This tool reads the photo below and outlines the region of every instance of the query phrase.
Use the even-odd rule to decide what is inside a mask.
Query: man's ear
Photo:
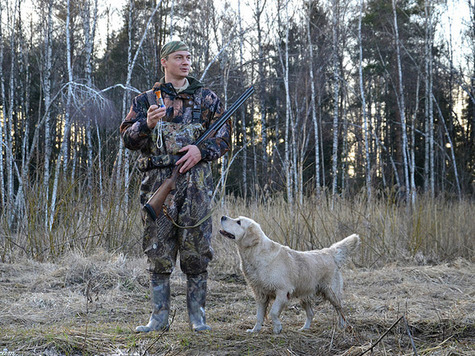
[[[242,246],[248,248],[257,245],[260,239],[260,236],[261,232],[258,226],[254,224],[250,224],[252,225],[249,225],[242,239],[241,238],[242,243]]]

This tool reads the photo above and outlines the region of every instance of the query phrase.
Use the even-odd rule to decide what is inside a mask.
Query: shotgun
[[[170,177],[166,179],[158,189],[154,193],[143,208],[149,215],[154,222],[156,220],[169,193],[176,188],[176,181],[179,175],[179,171],[183,164],[175,166]],[[237,100],[229,109],[224,112],[222,116],[205,131],[193,144],[194,145],[198,146],[210,137],[214,136],[225,123],[236,111],[254,92],[254,87],[250,86]]]

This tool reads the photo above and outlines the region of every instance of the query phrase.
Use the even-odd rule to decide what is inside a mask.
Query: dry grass
[[[193,334],[187,325],[185,294],[185,276],[177,269],[172,276],[172,312],[174,316],[169,333],[136,334],[133,327],[149,319],[148,277],[145,271],[145,260],[110,254],[103,251],[88,257],[72,253],[56,264],[26,260],[13,264],[0,264],[0,347],[16,354],[83,355],[155,354],[168,355],[357,355],[366,350],[402,315],[406,317],[414,343],[420,355],[470,355],[474,353],[475,289],[475,266],[462,258],[453,263],[434,266],[413,266],[401,267],[390,265],[378,269],[356,268],[350,264],[344,272],[346,294],[344,305],[352,330],[341,331],[336,328],[336,314],[327,302],[316,307],[315,322],[309,331],[298,331],[306,317],[297,302],[292,302],[283,313],[284,332],[280,335],[272,335],[271,321],[267,321],[262,332],[256,335],[245,333],[254,324],[255,302],[241,275],[232,271],[236,266],[223,271],[218,261],[211,264],[207,310],[208,322],[214,328],[210,333]],[[374,349],[373,355],[411,355],[413,349],[405,325],[401,322],[392,329]]]
[[[258,221],[269,236],[280,242],[302,250],[324,247],[353,232],[359,233],[363,241],[360,250],[344,270],[345,286],[344,308],[353,330],[336,330],[336,315],[328,302],[318,305],[313,327],[307,332],[298,331],[306,318],[296,301],[283,311],[283,334],[273,335],[269,320],[259,335],[245,333],[254,324],[255,302],[242,277],[234,243],[218,235],[214,237],[215,258],[209,268],[210,275],[207,315],[213,331],[203,334],[193,334],[188,328],[185,297],[185,276],[177,269],[172,276],[172,308],[174,315],[171,330],[166,333],[136,334],[133,328],[149,318],[148,277],[140,248],[141,235],[138,211],[128,214],[106,207],[102,213],[92,205],[76,203],[76,217],[80,213],[80,222],[72,219],[73,212],[59,212],[54,230],[46,235],[41,227],[21,227],[15,235],[7,234],[0,240],[3,250],[0,266],[0,349],[10,354],[77,355],[327,355],[360,355],[374,345],[371,355],[412,355],[415,347],[419,355],[475,355],[475,283],[473,202],[454,203],[420,199],[416,208],[411,211],[393,201],[375,201],[370,204],[363,199],[337,201],[333,211],[325,200],[308,200],[291,208],[281,199],[260,203],[245,204],[241,201],[229,199],[215,210],[214,219],[218,223],[220,215],[247,215]],[[406,318],[391,327],[402,315]]]

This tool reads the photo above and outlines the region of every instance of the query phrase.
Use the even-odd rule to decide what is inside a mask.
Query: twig
[[[403,315],[403,319],[406,327],[406,330],[410,339],[411,343],[414,353],[415,356],[418,356],[417,350],[413,340],[412,335],[410,331],[409,326],[405,317]]]
[[[145,356],[150,349],[152,348],[152,346],[156,344],[159,340],[167,331],[162,331],[155,339],[147,348],[142,355],[143,356]],[[170,321],[169,328],[172,325],[176,314],[176,310],[175,309],[172,315],[171,322]]]
[[[404,317],[405,316],[401,316],[398,320],[391,325],[391,326],[372,346],[365,351],[358,355],[359,356],[361,356],[365,354],[370,351],[372,351],[375,346],[394,328]]]

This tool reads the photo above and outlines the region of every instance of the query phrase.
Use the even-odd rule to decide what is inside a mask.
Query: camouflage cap
[[[162,47],[160,55],[160,59],[166,58],[168,55],[174,52],[181,51],[189,51],[189,48],[184,42],[180,41],[171,41],[166,44]]]

